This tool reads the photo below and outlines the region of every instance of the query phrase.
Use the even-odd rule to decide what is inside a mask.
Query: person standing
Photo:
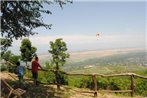
[[[24,70],[24,66],[21,65],[19,61],[16,63],[17,67],[17,71],[19,82],[20,87],[22,85],[24,85],[25,86],[23,82]]]
[[[32,76],[34,80],[34,85],[37,86],[38,85],[37,81],[38,77],[38,68],[41,67],[39,68],[43,69],[39,63],[38,60],[39,62],[39,58],[36,56],[34,61],[32,61]]]

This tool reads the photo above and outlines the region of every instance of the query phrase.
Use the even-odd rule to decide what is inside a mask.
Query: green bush
[[[39,71],[39,73],[38,77],[39,81],[46,82],[48,82],[50,84],[54,84],[55,82],[55,76],[53,72],[49,72]]]
[[[20,56],[15,55],[11,55],[9,58],[9,62],[10,62],[16,65],[17,61],[18,62],[20,58]]]
[[[6,71],[7,70],[7,66],[2,64],[3,65],[0,65],[1,72],[2,71]]]
[[[81,76],[68,76],[68,85],[71,86],[77,87],[80,88],[88,88],[92,89],[92,85],[93,87],[92,82],[92,78],[91,77]]]
[[[137,81],[136,82],[135,89],[135,93],[138,95],[142,95],[146,97],[147,97],[147,80],[141,79],[136,79]]]
[[[60,84],[64,85],[68,85],[68,79],[67,75],[63,74],[64,73],[59,73],[59,76]]]
[[[126,77],[113,77],[115,78],[110,78],[109,81],[110,89],[113,90],[129,90],[130,88],[130,78]]]
[[[9,72],[13,73],[17,73],[16,66],[9,66],[8,69]]]
[[[97,79],[97,83],[98,89],[107,89],[108,87],[108,85],[109,83],[107,78],[103,78],[99,77]]]
[[[130,82],[130,77],[126,77],[128,76],[124,77],[113,77],[107,78],[97,77],[97,88],[100,90],[130,90],[131,80]],[[91,89],[93,88],[93,84],[92,77],[80,76],[68,76],[68,80],[69,86],[72,86],[80,88],[87,88]],[[135,89],[135,94],[141,96],[145,96],[146,98],[147,94],[147,80],[135,78],[135,86],[136,84]]]
[[[39,81],[46,82],[48,82],[50,84],[55,84],[56,83],[55,74],[54,72],[46,72],[40,71],[39,74],[39,78],[38,76]],[[59,75],[60,84],[64,85],[68,85],[68,77],[65,75],[61,73]]]
[[[80,81],[81,81],[80,84],[80,88],[88,88],[92,89],[92,78],[90,77],[82,77]]]

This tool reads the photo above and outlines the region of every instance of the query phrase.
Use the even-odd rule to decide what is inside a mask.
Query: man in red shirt
[[[34,61],[32,61],[32,74],[34,81],[35,86],[37,86],[37,82],[38,74],[38,68],[39,66],[42,70],[43,69],[39,63],[38,64],[39,58],[37,57],[36,56]]]

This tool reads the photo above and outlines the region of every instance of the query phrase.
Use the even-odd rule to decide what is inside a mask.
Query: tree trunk
[[[30,67],[27,65],[27,61],[25,62],[27,67]]]
[[[57,62],[56,65],[56,74],[55,72],[56,77],[57,89],[59,90],[60,89],[60,85],[59,72],[59,67]]]

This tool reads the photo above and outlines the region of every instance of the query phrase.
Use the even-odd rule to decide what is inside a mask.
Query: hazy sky
[[[80,2],[73,2],[73,4],[68,4],[63,6],[65,7],[62,9],[57,5],[55,4],[49,7],[53,14],[51,15],[43,15],[43,16],[45,23],[52,24],[52,29],[50,30],[43,28],[39,28],[33,31],[40,33],[38,35],[32,36],[29,38],[32,42],[33,46],[37,47],[37,51],[39,54],[43,53],[47,53],[49,48],[49,41],[53,41],[57,38],[62,38],[66,42],[69,49],[69,51],[95,50],[104,49],[121,48],[134,47],[145,48],[146,42],[146,4],[144,0],[140,2],[136,0],[132,0],[120,2],[116,2],[116,0],[104,0],[103,2],[99,0],[91,0],[93,1],[87,0],[74,0]],[[13,53],[18,53],[20,45],[20,40],[18,41],[14,41],[13,46],[11,49]],[[98,31],[100,35],[99,38],[95,36]],[[45,8],[47,7],[46,5]]]

